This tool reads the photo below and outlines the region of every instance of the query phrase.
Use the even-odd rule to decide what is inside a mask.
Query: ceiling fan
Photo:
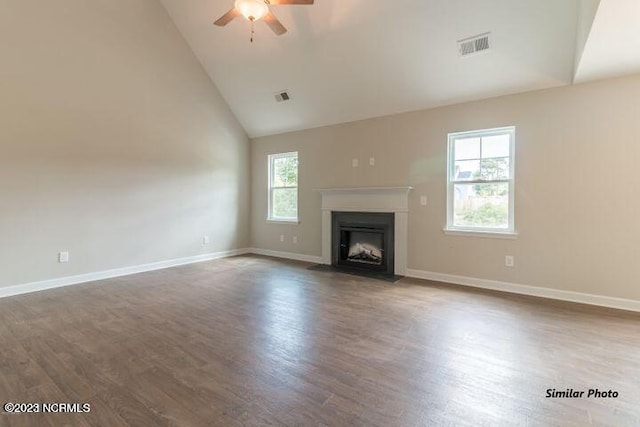
[[[225,26],[238,16],[243,16],[252,23],[252,33],[251,40],[253,43],[253,23],[261,19],[265,22],[276,35],[281,35],[287,32],[286,28],[269,9],[269,5],[312,5],[315,0],[235,0],[234,7],[213,23],[218,26]]]

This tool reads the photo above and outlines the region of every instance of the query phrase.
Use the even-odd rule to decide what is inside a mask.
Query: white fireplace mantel
[[[322,263],[331,265],[331,212],[335,211],[356,212],[387,212],[395,214],[394,226],[395,240],[394,246],[395,258],[394,269],[396,275],[406,275],[407,261],[408,211],[408,195],[412,187],[406,186],[402,187],[368,187],[346,188],[332,188],[318,189],[322,196]]]

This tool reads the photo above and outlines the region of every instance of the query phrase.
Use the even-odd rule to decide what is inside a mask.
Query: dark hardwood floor
[[[0,426],[256,426],[260,425],[313,426],[640,426],[640,314],[405,279],[395,284],[331,272],[309,271],[308,265],[248,255],[9,298],[0,299],[0,402],[90,403],[90,413],[4,414],[0,411]],[[546,398],[546,389],[615,390],[618,398]]]

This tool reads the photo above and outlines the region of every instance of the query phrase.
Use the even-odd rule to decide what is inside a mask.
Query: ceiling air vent
[[[288,92],[286,91],[280,91],[275,94],[275,98],[277,102],[283,102],[288,101],[290,100],[290,96]]]
[[[464,39],[458,41],[458,51],[460,56],[462,57],[474,54],[488,50],[490,47],[490,33],[485,33],[480,35]]]

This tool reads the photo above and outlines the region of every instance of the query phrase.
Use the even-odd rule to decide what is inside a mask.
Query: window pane
[[[480,160],[465,160],[463,161],[456,161],[453,179],[457,181],[472,180],[478,179],[480,171]]]
[[[481,170],[479,174],[479,178],[485,180],[509,179],[509,157],[503,158],[497,158],[483,159],[481,162]]]
[[[284,189],[273,189],[273,194],[272,209],[273,217],[280,218],[297,218],[297,188],[288,188]]]
[[[455,160],[476,159],[480,159],[480,138],[469,138],[465,139],[456,139],[454,142],[454,146]]]
[[[509,206],[509,187],[508,183],[499,183],[495,184],[454,184],[454,207],[453,218],[454,226],[463,227],[494,228],[498,228],[509,229],[509,216],[508,212]]]
[[[509,157],[510,153],[510,134],[502,134],[504,135],[499,135],[484,137],[482,139],[482,157],[486,159],[487,158],[498,157]]]
[[[274,158],[273,165],[273,187],[292,186],[297,186],[298,162],[297,156],[295,157]]]

